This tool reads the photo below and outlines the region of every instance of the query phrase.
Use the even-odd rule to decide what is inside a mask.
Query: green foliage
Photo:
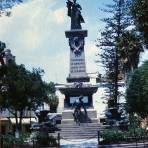
[[[35,108],[39,106],[42,102],[46,102],[48,97],[49,93],[56,91],[55,90],[51,84],[48,84],[43,81],[42,80],[42,75],[44,72],[43,70],[39,69],[33,69],[33,71],[27,71],[24,65],[9,64],[7,70],[6,78],[5,76],[2,80],[4,86],[7,86],[7,91],[3,92],[5,93],[0,93],[0,107],[3,108],[8,108],[9,111],[14,115],[16,119],[18,118],[22,119],[23,115],[23,112],[26,110],[31,110],[29,109],[35,110]],[[19,123],[16,122],[16,125],[17,129],[21,130],[21,119]]]
[[[141,42],[141,35],[140,37],[136,30],[135,32],[135,27],[132,22],[132,19],[129,12],[129,7],[127,1],[128,0],[113,0],[113,2],[111,5],[107,5],[107,10],[104,11],[111,13],[110,18],[106,18],[102,20],[106,23],[104,31],[101,32],[101,37],[98,41],[98,45],[97,45],[101,50],[101,54],[99,54],[99,55],[104,66],[106,71],[107,82],[109,83],[106,97],[108,101],[108,107],[113,108],[118,108],[118,103],[121,95],[122,95],[119,91],[119,86],[118,84],[120,75],[124,74],[126,80],[128,73],[129,73],[138,67],[139,62],[140,54],[143,50],[143,46]],[[113,117],[113,115],[110,116]]]
[[[1,138],[3,138],[3,144],[4,148],[9,148],[13,146],[14,145],[20,145],[24,144],[27,139],[29,136],[29,134],[21,134],[19,138],[15,138],[15,136],[10,134],[5,134],[7,135],[1,135],[0,139]]]
[[[129,64],[130,62],[127,64],[122,63],[123,59],[129,59],[129,54],[126,52],[127,48],[127,42],[125,45],[125,41],[127,36],[127,31],[129,27],[131,24],[130,18],[131,18],[128,13],[128,9],[127,7],[126,0],[113,0],[113,2],[111,5],[107,5],[105,12],[110,13],[110,17],[102,20],[106,23],[104,31],[101,32],[101,38],[98,39],[98,46],[100,50],[101,48],[101,53],[97,54],[101,57],[101,62],[104,66],[106,71],[106,76],[108,84],[109,83],[106,97],[109,102],[110,107],[114,108],[118,108],[118,101],[120,98],[119,86],[118,83],[120,80],[119,78],[120,74],[123,74],[123,70],[125,70],[125,65],[129,67],[126,67],[126,70],[130,70],[133,65],[137,65],[137,64],[139,60],[139,49],[137,54],[137,50],[134,50],[137,59],[136,60],[134,56],[133,58],[133,63]],[[130,46],[133,49],[135,45],[136,44],[132,44],[133,40],[131,42],[131,38],[128,36],[129,37],[128,41],[131,43]],[[136,49],[140,47],[139,46],[137,47],[136,45]],[[134,38],[137,35],[135,34]]]
[[[102,133],[103,143],[107,144],[110,143],[117,143],[124,140],[124,135],[122,131],[117,129],[112,129],[110,130],[106,130]]]
[[[121,62],[123,66],[123,72],[125,73],[129,71],[133,71],[134,68],[135,70],[138,66],[140,54],[143,50],[143,47],[141,43],[141,36],[139,36],[135,30],[130,30],[132,31],[125,31],[120,38],[120,40],[118,44],[119,53],[121,60]]]
[[[101,144],[108,144],[128,142],[134,142],[136,137],[138,139],[136,140],[141,140],[143,137],[148,138],[148,134],[146,130],[141,128],[136,127],[132,127],[130,126],[127,131],[123,131],[119,129],[115,128],[106,130],[101,133],[101,137],[104,139],[101,141]]]
[[[32,138],[34,140],[36,140],[38,145],[42,147],[44,146],[45,147],[49,146],[53,147],[54,145],[54,147],[58,145],[57,144],[56,140],[53,136],[49,136],[47,132],[43,131],[45,132],[35,132]]]
[[[50,94],[52,95],[49,95],[48,100],[48,102],[50,106],[50,112],[56,112],[59,102],[59,98],[54,94]]]
[[[139,128],[140,126],[140,118],[139,120],[138,116],[135,116],[132,114],[129,115],[129,119],[130,127],[133,128]]]
[[[48,146],[48,144],[49,138],[48,133],[43,132],[45,133],[41,132],[39,132],[37,136],[37,141],[40,146]]]
[[[7,86],[8,90],[4,95],[3,93],[3,96],[5,101],[4,103],[6,104],[0,104],[4,107],[8,108],[15,111],[21,111],[25,109],[28,107],[34,108],[36,104],[37,105],[40,104],[45,94],[44,83],[41,78],[42,71],[36,69],[31,72],[25,69],[24,65],[19,65],[11,64],[8,66],[7,73],[7,74],[4,80],[3,78],[3,84]]]
[[[19,4],[23,2],[25,0],[1,0],[0,3],[0,17],[4,15],[9,17],[11,13],[10,9],[17,4]]]
[[[132,127],[130,128],[129,128],[127,133],[126,134],[127,137],[135,137],[136,134],[136,137],[140,137],[138,138],[142,137],[147,136],[147,133],[145,129],[140,128],[136,127],[138,128]]]
[[[147,13],[148,11],[148,1],[146,0],[129,0],[131,1],[130,10],[131,8],[131,13],[134,19],[135,24],[138,29],[141,33],[144,38],[145,42],[147,45],[148,47],[148,17]]]
[[[54,94],[56,91],[55,84],[52,82],[49,83],[45,85],[47,85],[47,90],[49,94]]]
[[[12,135],[4,135],[3,138],[3,143],[4,147],[8,148],[7,147],[9,148],[11,146],[15,144],[15,137]]]
[[[2,79],[6,73],[7,69],[5,63],[4,62],[4,58],[3,60],[4,56],[4,50],[6,47],[5,43],[4,43],[0,41],[0,102],[1,104],[2,97],[1,93],[3,92],[2,86],[3,88]]]
[[[137,113],[141,118],[145,118],[148,114],[148,98],[147,100],[148,92],[148,61],[146,61],[143,65],[136,70],[135,71],[131,76],[128,83],[128,87],[126,91],[126,102],[127,111],[132,114]]]
[[[56,91],[55,84],[52,82],[48,83],[45,83],[45,88],[47,96],[44,98],[46,98],[45,101],[50,107],[50,112],[56,112],[59,102],[59,98],[57,97],[55,93]]]

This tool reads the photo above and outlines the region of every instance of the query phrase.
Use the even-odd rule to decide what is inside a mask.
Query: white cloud
[[[86,47],[86,55],[87,57],[91,57],[91,59],[93,55],[93,58],[96,54],[98,50],[98,49],[95,44],[95,42],[91,41],[87,41],[86,44],[85,49]]]
[[[32,69],[32,67],[40,67],[45,70],[45,75],[43,76],[44,80],[48,81],[48,82],[52,80],[53,81],[57,83],[65,83],[66,79],[67,75],[68,77],[69,70],[68,72],[69,68],[69,61],[68,54],[65,54],[64,52],[57,55],[53,56],[46,55],[48,56],[43,55],[45,56],[39,56],[33,55],[29,57],[29,59],[30,63],[27,63],[26,66],[30,69]]]
[[[55,80],[63,81],[63,79],[66,79],[66,73],[69,68],[65,66],[69,65],[66,56],[66,50],[64,41],[67,41],[64,38],[64,24],[66,20],[66,13],[63,7],[57,8],[55,7],[58,1],[52,0],[32,0],[28,2],[17,6],[12,9],[12,17],[4,17],[0,18],[0,28],[4,28],[0,30],[0,40],[7,43],[7,47],[11,49],[13,54],[16,56],[16,61],[18,64],[22,63],[26,65],[26,67],[30,69],[33,67],[40,67],[45,70],[45,74],[44,79],[50,81],[57,81]]]
[[[59,24],[63,24],[65,22],[66,18],[66,9],[65,8],[61,8],[54,11],[54,13],[55,19],[58,25]]]
[[[87,70],[87,72],[90,73],[94,73],[98,72],[98,70],[101,74],[102,72],[102,68],[97,66],[96,59],[97,61],[99,57],[97,55],[98,51],[99,51],[95,44],[95,42],[91,41],[86,41],[85,51],[86,55],[86,62],[87,66],[86,64]],[[93,75],[95,76],[97,74]]]
[[[65,38],[64,33],[65,29],[70,26],[70,22],[67,16],[67,8],[62,6],[58,8],[59,0],[31,0],[23,4],[18,5],[12,9],[12,15],[10,18],[6,17],[2,17],[0,23],[0,28],[4,28],[0,30],[1,41],[2,39],[12,51],[12,52],[16,57],[16,62],[25,64],[29,68],[36,67],[40,67],[45,70],[45,74],[44,79],[50,81],[48,80],[56,81],[65,82],[67,77],[69,73],[69,51],[68,40]],[[94,60],[96,52],[96,48],[94,42],[86,40],[85,50],[86,52],[86,64],[88,72],[96,72],[97,68]]]

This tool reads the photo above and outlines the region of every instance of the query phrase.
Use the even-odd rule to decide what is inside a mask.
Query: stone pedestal
[[[66,31],[65,34],[68,39],[69,37],[70,54],[70,69],[69,76],[67,78],[67,82],[89,82],[90,78],[88,76],[86,72],[85,53],[84,51],[85,37],[87,37],[87,30],[83,30],[77,29],[78,30],[74,30]]]
[[[87,85],[85,84],[84,86],[84,84],[80,87],[76,87],[74,83],[73,85],[71,85],[64,87],[59,88],[60,92],[65,95],[64,106],[64,108],[68,108],[72,106],[76,99],[77,98],[81,95],[83,96],[83,101],[86,107],[93,107],[93,97],[92,97],[95,92],[96,92],[98,88],[96,86],[88,84]]]
[[[97,87],[90,84],[86,84],[85,82],[89,82],[90,80],[90,79],[86,71],[85,54],[84,48],[85,42],[85,37],[87,37],[87,30],[77,29],[73,29],[69,31],[65,31],[65,37],[69,39],[70,53],[70,63],[69,74],[67,78],[67,82],[71,84],[66,85],[66,87],[63,87],[59,88],[60,92],[65,95],[64,106],[64,108],[68,108],[72,106],[75,101],[79,96],[83,96],[83,102],[86,107],[93,107],[92,98],[93,94],[97,91]]]

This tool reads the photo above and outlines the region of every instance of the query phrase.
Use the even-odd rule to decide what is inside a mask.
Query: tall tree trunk
[[[19,124],[19,131],[22,132],[22,124],[23,114],[23,110],[20,111]]]
[[[15,136],[17,138],[19,138],[19,126],[18,117],[18,113],[16,109],[15,111],[15,117],[16,123]]]
[[[114,99],[115,107],[119,106],[117,105],[118,101],[118,77],[119,67],[118,54],[118,49],[116,46],[116,53],[115,66],[115,93],[114,97],[115,101]]]
[[[115,51],[115,93],[114,97],[115,101],[114,99],[115,103],[115,107],[118,107],[118,94],[119,96],[118,92],[119,86],[118,87],[118,82],[119,68],[119,57],[118,56],[119,50],[117,45],[115,48],[116,48]],[[116,40],[117,44],[118,45],[119,41],[119,39],[122,33],[121,30],[121,10],[122,2],[123,1],[119,0],[118,7],[119,8],[118,11],[119,15],[118,13],[117,24],[117,36]]]

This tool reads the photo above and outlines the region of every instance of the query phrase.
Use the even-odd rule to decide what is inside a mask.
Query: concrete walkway
[[[136,143],[120,144],[116,144],[108,145],[100,146],[98,147],[98,143],[96,139],[84,140],[86,139],[83,139],[79,140],[71,140],[67,141],[65,140],[61,140],[61,148],[99,148],[99,147],[102,148],[148,148],[148,142],[143,143],[141,142],[136,144]]]
[[[61,140],[61,148],[98,148],[98,144],[96,139],[89,139],[91,140],[85,139],[80,139],[78,140]]]

